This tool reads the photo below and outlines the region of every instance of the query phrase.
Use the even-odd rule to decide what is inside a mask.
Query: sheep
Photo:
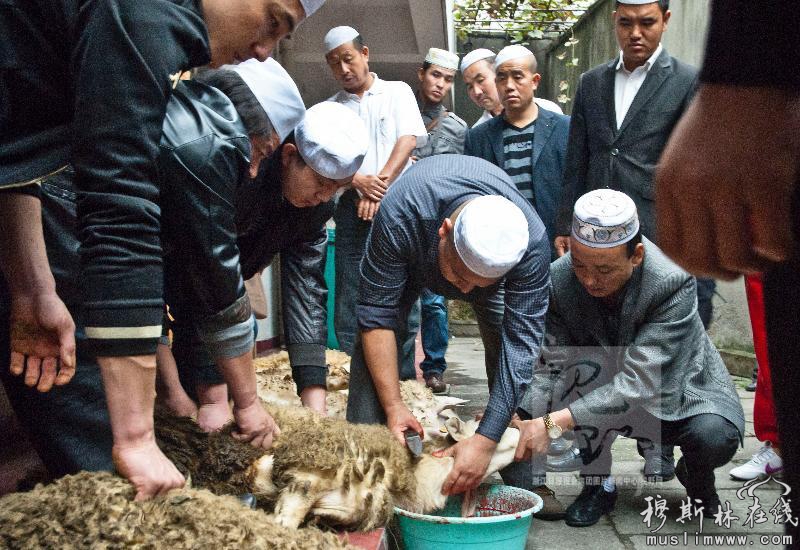
[[[453,466],[452,457],[437,458],[428,453],[437,447],[426,446],[427,453],[415,460],[385,426],[349,424],[345,420],[321,416],[303,408],[267,406],[282,430],[270,451],[256,450],[229,437],[230,428],[220,433],[206,434],[190,420],[158,415],[156,425],[157,439],[162,450],[194,484],[220,494],[254,493],[260,504],[274,511],[275,522],[294,529],[310,517],[323,524],[355,530],[369,530],[387,524],[395,505],[411,511],[428,512],[444,507],[446,498],[440,491]],[[499,443],[487,473],[487,477],[512,462],[519,437],[518,429],[508,428]],[[444,427],[455,440],[475,434],[476,421],[464,423],[450,411]]]
[[[297,389],[292,377],[289,356],[285,350],[277,353],[255,359],[254,364],[256,372],[258,394],[262,401],[283,406],[300,406],[301,402],[297,393]],[[326,350],[326,362],[328,366],[327,386],[328,392],[326,400],[328,415],[344,419],[346,409],[347,395],[347,389],[349,382],[349,356],[342,352],[334,350]]]
[[[315,528],[288,529],[275,523],[262,511],[248,509],[234,498],[217,496],[205,490],[183,488],[145,502],[133,502],[134,490],[127,481],[108,472],[82,472],[58,480],[48,485],[38,485],[30,492],[8,494],[0,499],[0,546],[13,549],[34,548],[81,548],[104,549],[129,548],[171,549],[218,548],[251,548],[284,550],[354,549],[333,533],[324,533]]]

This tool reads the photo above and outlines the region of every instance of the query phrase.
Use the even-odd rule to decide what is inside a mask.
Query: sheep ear
[[[466,432],[466,425],[457,415],[448,418],[445,422],[445,426],[450,437],[457,442],[458,442],[470,436]]]
[[[434,396],[434,401],[436,404],[436,412],[439,413],[445,410],[468,402],[466,400],[448,396]]]

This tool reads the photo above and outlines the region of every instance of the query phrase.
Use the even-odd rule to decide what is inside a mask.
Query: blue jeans
[[[421,294],[421,327],[422,345],[425,357],[421,364],[421,370],[426,378],[435,374],[441,376],[447,367],[445,357],[448,345],[449,334],[448,329],[448,313],[446,299],[442,296],[436,294],[425,288]]]

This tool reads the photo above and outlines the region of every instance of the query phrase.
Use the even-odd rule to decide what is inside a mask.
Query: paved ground
[[[600,549],[604,550],[685,547],[708,548],[732,547],[783,548],[780,538],[783,533],[782,526],[774,524],[775,516],[769,512],[781,494],[782,487],[772,480],[755,489],[754,493],[766,521],[746,525],[750,507],[756,508],[754,498],[743,493],[744,500],[737,498],[737,492],[744,484],[730,479],[728,473],[730,469],[747,461],[760,446],[754,435],[752,422],[753,394],[739,390],[747,420],[745,444],[736,454],[731,464],[717,470],[717,487],[722,503],[729,502],[733,516],[739,516],[730,522],[730,529],[716,524],[713,518],[706,518],[700,534],[700,523],[697,517],[679,524],[681,500],[687,498],[682,486],[677,480],[658,484],[646,484],[640,475],[644,460],[636,452],[635,440],[619,439],[613,446],[614,464],[613,473],[617,479],[620,495],[614,512],[591,528],[571,528],[560,522],[533,521],[526,549]],[[483,348],[479,338],[452,338],[448,352],[448,369],[444,378],[452,385],[451,395],[471,400],[460,412],[464,416],[481,410],[488,397],[483,358]],[[548,483],[565,505],[569,505],[582,488],[576,473],[562,474],[548,473]],[[665,500],[668,508],[663,526],[656,533],[651,533],[662,521],[654,517],[649,529],[641,515],[647,508],[646,497]],[[737,536],[746,537],[742,539],[704,539],[705,536]],[[740,389],[747,383],[742,379],[735,379]]]

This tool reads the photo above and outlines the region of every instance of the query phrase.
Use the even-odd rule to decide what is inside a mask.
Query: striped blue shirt
[[[503,279],[505,308],[501,333],[500,359],[496,377],[478,433],[496,441],[500,439],[531,380],[534,361],[538,358],[549,299],[549,244],[543,224],[528,200],[519,193],[503,170],[484,160],[474,157],[446,154],[420,160],[404,173],[390,188],[372,225],[365,254],[360,265],[360,287],[357,308],[358,323],[361,329],[383,328],[396,329],[424,287],[444,296],[484,305],[500,292],[500,283],[464,294],[444,279],[438,266],[438,230],[444,219],[462,203],[472,198],[487,195],[500,195],[509,199],[522,210],[528,220],[530,235],[528,249],[519,263]]]
[[[532,154],[535,124],[535,120],[523,128],[519,128],[505,120],[502,134],[504,157],[504,169],[523,196],[529,200],[535,206],[535,198],[533,190],[532,169]]]

